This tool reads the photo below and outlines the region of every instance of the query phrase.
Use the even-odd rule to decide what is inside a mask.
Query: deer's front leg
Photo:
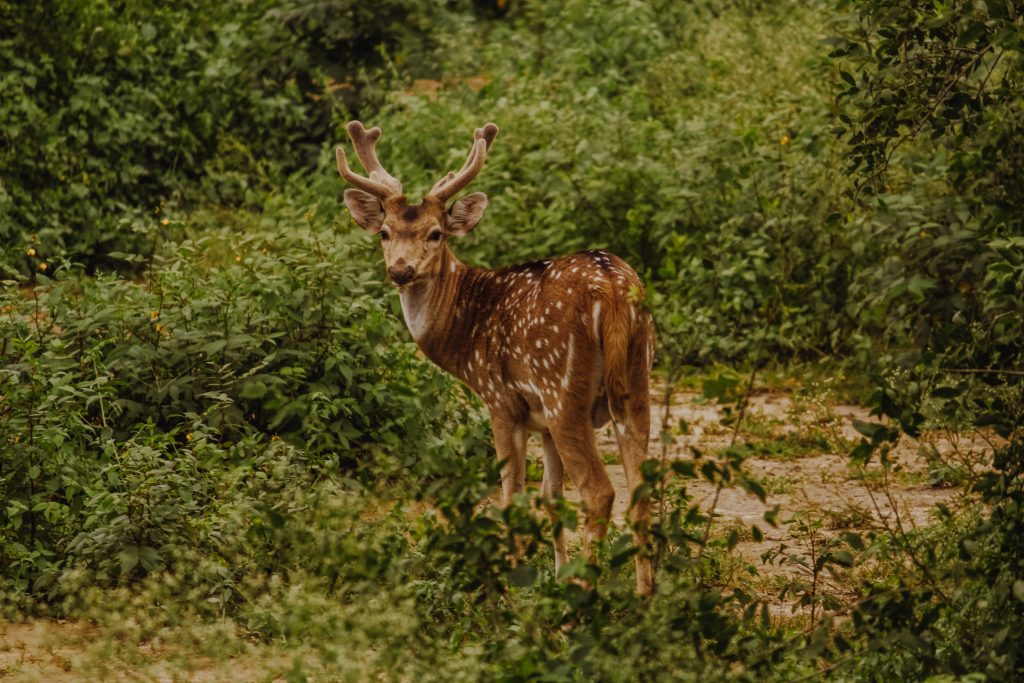
[[[518,424],[505,416],[492,414],[492,424],[495,446],[498,458],[504,460],[501,477],[502,481],[502,505],[507,506],[511,503],[513,495],[525,490],[526,456],[526,441],[527,433],[525,425]]]

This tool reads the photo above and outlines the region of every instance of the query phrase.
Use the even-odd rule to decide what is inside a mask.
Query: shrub
[[[362,2],[318,3],[301,1],[218,2],[198,0],[155,8],[149,1],[110,3],[88,0],[48,1],[36,3],[0,2],[0,62],[3,66],[0,82],[0,241],[16,246],[0,262],[25,274],[30,264],[21,255],[38,235],[36,250],[46,257],[68,256],[93,268],[118,266],[107,258],[108,251],[136,251],[140,244],[123,219],[138,219],[165,205],[192,205],[200,199],[233,206],[258,204],[258,197],[280,184],[284,173],[313,166],[330,131],[332,110],[356,108],[375,99],[374,88],[382,79],[366,73],[392,60],[421,64],[414,56],[433,48],[427,23],[456,21],[456,8],[397,0],[368,7]]]
[[[454,445],[456,425],[480,419],[449,378],[416,357],[398,319],[384,302],[379,285],[360,262],[361,246],[341,238],[310,215],[307,229],[296,232],[239,215],[249,235],[222,233],[160,246],[142,283],[109,276],[85,277],[73,264],[60,265],[25,291],[9,281],[2,292],[0,328],[0,412],[0,491],[5,502],[0,557],[7,583],[27,592],[50,589],[54,572],[76,558],[94,563],[108,580],[163,565],[163,545],[199,542],[189,519],[214,496],[230,462],[241,467],[279,440],[294,447],[310,472],[348,473],[367,482],[417,473],[427,481]]]

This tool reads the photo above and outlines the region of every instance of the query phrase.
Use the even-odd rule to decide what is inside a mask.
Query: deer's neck
[[[443,369],[461,379],[465,379],[467,369],[463,360],[476,348],[478,339],[486,327],[481,317],[484,312],[475,300],[484,292],[479,290],[489,282],[488,271],[465,266],[446,248],[438,276],[425,283],[414,283],[400,292],[400,299],[405,322],[416,343],[427,357]]]

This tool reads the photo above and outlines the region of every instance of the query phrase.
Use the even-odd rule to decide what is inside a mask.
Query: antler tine
[[[498,127],[493,123],[488,123],[482,128],[477,128],[474,132],[474,143],[470,153],[460,170],[456,173],[449,172],[431,188],[429,194],[444,202],[471,182],[483,167],[488,149],[493,142],[498,132]]]
[[[370,177],[363,177],[353,172],[349,166],[343,148],[339,147],[336,151],[339,172],[343,178],[356,187],[371,193],[382,199],[402,193],[402,184],[386,171],[378,160],[374,146],[381,135],[381,130],[377,127],[367,130],[360,121],[351,121],[347,128],[357,155]]]
[[[498,126],[490,121],[482,128],[475,129],[474,138],[477,139],[483,138],[486,142],[488,151],[499,131]]]
[[[339,174],[349,183],[355,187],[365,191],[381,199],[385,199],[393,194],[390,188],[383,184],[369,178],[364,177],[352,171],[348,164],[345,152],[341,146],[336,149],[336,157]]]
[[[376,127],[367,130],[359,120],[349,122],[347,128],[358,156],[363,165],[369,173],[370,178],[387,186],[396,194],[401,194],[402,190],[401,183],[384,169],[377,156],[375,146],[382,133],[380,128]]]

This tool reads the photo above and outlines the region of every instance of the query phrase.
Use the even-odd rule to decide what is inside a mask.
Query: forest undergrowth
[[[1024,238],[1023,13],[1011,0],[770,2],[752,0],[448,3],[273,0],[171,4],[61,0],[32,4],[0,2],[0,617],[0,677],[16,680],[162,679],[333,680],[1018,680],[1024,672],[1024,438]],[[382,127],[381,159],[415,196],[464,158],[473,129],[491,119],[502,128],[475,187],[491,199],[481,227],[451,246],[469,264],[491,266],[603,247],[629,260],[646,282],[658,332],[652,442],[643,485],[657,512],[652,535],[659,590],[651,599],[633,595],[633,535],[620,516],[630,497],[620,486],[616,525],[591,564],[578,555],[555,577],[548,507],[573,535],[581,515],[573,498],[545,502],[534,487],[505,509],[493,505],[499,474],[486,413],[474,395],[418,355],[382,271],[379,247],[344,214],[332,153],[351,118]],[[603,434],[601,452],[616,482],[617,453]]]

